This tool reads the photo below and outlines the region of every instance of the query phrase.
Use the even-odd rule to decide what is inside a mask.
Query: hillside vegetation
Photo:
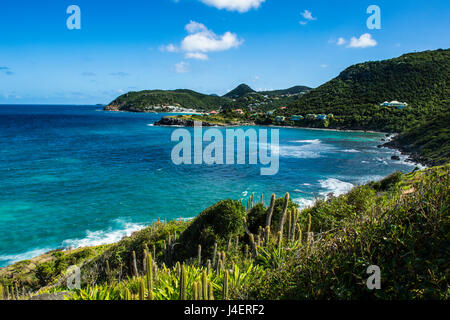
[[[278,113],[284,115],[331,114],[335,116],[325,121],[302,121],[295,124],[301,126],[323,127],[345,129],[372,130],[396,133],[402,134],[392,145],[417,155],[418,160],[433,165],[446,163],[450,160],[448,125],[450,121],[450,49],[407,54],[400,57],[384,61],[368,62],[352,66],[343,71],[339,76],[305,95],[289,106],[287,110]],[[384,101],[394,101],[406,102],[409,106],[402,110],[396,108],[380,106]],[[444,146],[443,150],[437,146]]]
[[[115,111],[123,111],[138,112],[151,111],[153,106],[178,106],[189,109],[208,110],[224,107],[231,106],[232,101],[229,99],[216,96],[202,94],[191,90],[183,90],[178,90],[169,91],[159,90],[149,90],[137,92],[130,92],[119,97],[109,104],[105,109]]]
[[[26,261],[0,270],[0,298],[25,299],[37,294],[60,292],[69,300],[153,300],[272,299],[299,299],[303,300],[330,299],[346,300],[361,299],[449,299],[449,247],[450,164],[407,174],[396,173],[380,181],[357,187],[344,196],[319,199],[313,207],[300,211],[288,196],[278,199],[273,195],[269,206],[253,196],[245,203],[233,200],[224,200],[207,209],[192,221],[158,222],[149,227],[74,263],[78,263],[81,268],[82,289],[69,290],[61,283],[65,276],[52,273],[53,277],[33,288],[23,281],[21,270],[28,270]],[[367,268],[375,264],[381,268],[381,290],[369,290],[366,284]],[[46,285],[45,289],[36,293],[37,288]],[[55,259],[49,269],[56,269]],[[14,273],[3,271],[15,269]],[[43,269],[37,264],[36,270]]]
[[[119,97],[106,106],[104,110],[113,111],[146,112],[155,111],[153,107],[170,106],[176,106],[188,109],[194,109],[198,111],[208,111],[226,109],[256,107],[264,110],[287,105],[295,100],[293,97],[310,90],[310,88],[302,86],[297,86],[289,89],[283,90],[260,92],[255,91],[245,84],[241,84],[236,88],[222,97],[215,95],[206,95],[190,90],[183,89],[175,90],[149,90],[137,92],[130,92]]]

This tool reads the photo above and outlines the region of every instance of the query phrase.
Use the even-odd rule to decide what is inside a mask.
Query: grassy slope
[[[152,276],[154,299],[178,299],[180,292],[180,265],[176,262],[181,256],[187,265],[187,299],[193,298],[194,287],[205,276],[215,298],[224,298],[223,285],[227,282],[226,298],[278,299],[449,299],[449,208],[450,164],[404,175],[396,174],[381,181],[356,188],[346,195],[326,201],[320,200],[315,206],[296,215],[295,204],[288,206],[292,213],[287,217],[281,246],[277,233],[284,202],[281,198],[275,204],[271,236],[264,242],[266,236],[258,237],[258,225],[264,223],[267,208],[259,203],[247,211],[237,202],[228,200],[208,209],[192,222],[158,223],[108,247],[83,265],[83,283],[91,285],[73,294],[72,299],[137,299],[149,296],[143,269],[143,252],[147,247],[159,267],[156,275]],[[365,284],[367,267],[374,264],[380,266],[382,273],[382,291],[369,291]],[[243,215],[247,217],[249,228],[256,242],[255,255],[249,236],[242,231],[244,226]],[[207,260],[213,260],[214,243],[218,244],[216,263],[212,263],[210,272],[206,272]],[[132,251],[136,252],[139,277],[134,277]],[[199,264],[195,243],[202,243],[201,261]],[[299,224],[290,237],[287,230],[292,230],[293,221]],[[27,263],[20,263],[10,268],[23,269]],[[315,234],[308,237],[308,229]]]

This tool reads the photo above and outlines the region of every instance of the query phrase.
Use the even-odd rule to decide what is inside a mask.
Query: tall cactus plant
[[[149,300],[153,300],[154,299],[153,292],[153,263],[152,258],[150,254],[147,254],[146,259],[146,275],[148,294],[148,298]]]
[[[229,274],[228,270],[226,270],[224,275],[223,286],[223,300],[228,300],[229,292]]]
[[[289,204],[290,197],[289,193],[286,193],[284,203],[281,219],[280,224],[280,230],[279,230],[283,236],[284,225],[286,221],[286,216]]]
[[[180,286],[180,290],[179,299],[184,301],[187,300],[187,291],[186,293],[187,287],[187,279],[186,268],[184,264],[181,267]]]
[[[267,211],[266,216],[266,227],[268,226],[270,227],[275,204],[276,196],[275,194],[272,194],[270,205]]]

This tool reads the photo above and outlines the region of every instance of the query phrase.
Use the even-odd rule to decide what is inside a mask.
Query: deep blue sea
[[[260,167],[248,165],[173,165],[171,159],[171,152],[174,145],[171,141],[172,128],[151,126],[163,115],[103,112],[99,106],[4,106],[0,107],[0,267],[41,254],[56,248],[84,246],[115,242],[158,219],[192,218],[209,206],[222,199],[247,199],[253,191],[258,197],[262,194],[267,201],[274,192],[280,197],[289,191],[293,199],[303,206],[311,203],[315,193],[324,195],[329,193],[342,194],[349,190],[352,186],[379,179],[397,170],[410,171],[414,169],[414,165],[389,160],[395,151],[375,148],[382,142],[383,134],[280,128],[280,170],[276,176],[260,176]]]

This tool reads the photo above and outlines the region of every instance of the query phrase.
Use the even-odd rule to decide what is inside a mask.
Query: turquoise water
[[[390,161],[394,151],[376,148],[384,134],[292,129],[280,129],[280,172],[275,176],[261,176],[259,167],[250,165],[218,166],[197,165],[174,166],[169,158],[174,144],[169,139],[174,128],[150,126],[162,115],[102,112],[97,106],[0,106],[0,267],[41,254],[55,248],[84,246],[113,242],[159,219],[192,218],[209,206],[224,198],[246,199],[254,192],[268,199],[273,192],[280,196],[289,191],[293,199],[303,206],[310,204],[315,194],[344,193],[354,185],[381,178],[397,170],[411,171],[414,167],[403,162]]]

